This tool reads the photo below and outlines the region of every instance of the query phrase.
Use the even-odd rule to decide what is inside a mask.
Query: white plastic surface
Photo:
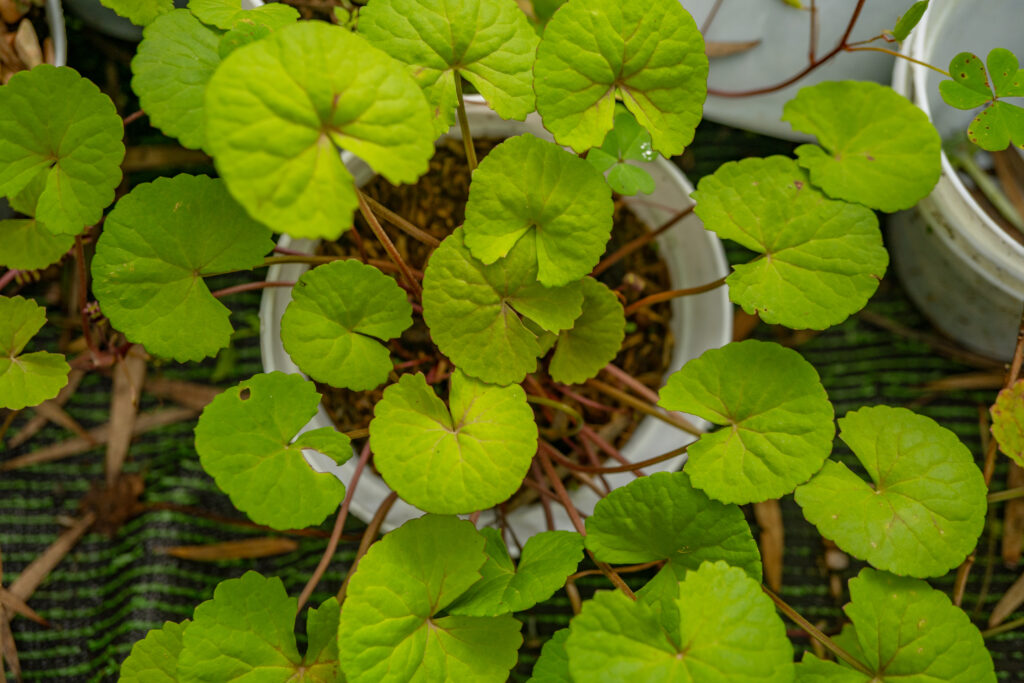
[[[669,374],[705,351],[729,343],[732,331],[732,307],[724,287],[700,295],[672,301],[672,328],[675,341]],[[697,217],[693,213],[660,236],[657,242],[667,262],[674,288],[697,286],[717,279],[729,272],[724,250],[716,235],[705,230]],[[648,225],[657,226],[692,203],[689,197],[693,187],[673,164],[662,159],[643,165],[656,178],[656,192],[630,203],[635,213]],[[291,298],[291,288],[269,288],[264,291],[261,306],[261,352],[265,371],[300,372],[280,343],[280,319]],[[649,458],[691,442],[693,438],[669,425],[649,417],[643,420],[622,453],[633,462]],[[482,137],[505,137],[526,132],[551,139],[534,114],[525,123],[504,121],[477,99],[469,99],[467,109],[473,134]],[[370,471],[364,471],[351,504],[351,512],[363,520],[369,520],[390,490],[383,480]],[[546,528],[542,507],[538,503],[518,509],[509,515],[509,522],[520,542]],[[384,529],[389,530],[423,513],[399,499],[385,520]],[[271,266],[267,279],[296,281],[307,268],[301,264]],[[342,155],[359,185],[368,182],[373,174],[365,164],[346,152]],[[598,500],[591,490],[584,487],[572,493],[575,505],[587,515]],[[280,246],[309,253],[315,249],[315,242],[281,237]],[[648,473],[677,470],[686,458],[681,456],[644,469]],[[333,426],[323,406],[305,429]],[[560,529],[573,529],[565,512],[554,506],[556,527]],[[631,473],[607,475],[610,485],[621,486],[635,478]],[[356,465],[354,459],[342,466],[342,481],[348,482]],[[485,512],[480,518],[480,525],[494,524],[493,513]],[[704,430],[710,424],[691,417]]]

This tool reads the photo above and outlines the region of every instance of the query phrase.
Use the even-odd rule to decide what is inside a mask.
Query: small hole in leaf
[[[239,396],[240,400],[245,401],[249,399],[251,395],[251,391],[249,388],[245,388],[240,391]]]

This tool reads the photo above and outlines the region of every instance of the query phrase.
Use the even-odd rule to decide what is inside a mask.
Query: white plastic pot
[[[700,295],[672,301],[672,329],[675,341],[669,373],[709,349],[720,347],[731,340],[732,308],[724,287]],[[674,288],[684,288],[710,282],[729,272],[722,244],[714,234],[704,230],[698,218],[692,214],[659,236],[657,243],[666,260]],[[661,159],[643,165],[654,177],[658,186],[653,194],[631,204],[634,211],[648,226],[657,226],[691,204],[692,186],[673,164]],[[285,351],[280,340],[280,320],[291,298],[291,288],[266,288],[260,309],[262,362],[266,372],[302,373]],[[691,442],[694,438],[658,420],[645,417],[622,452],[631,461],[641,461]],[[472,134],[483,137],[507,137],[526,132],[551,140],[535,114],[524,123],[502,120],[479,99],[468,99],[467,106]],[[350,506],[352,513],[364,520],[370,519],[390,490],[383,480],[370,471],[364,471]],[[537,503],[514,510],[507,519],[521,541],[547,528],[541,506]],[[384,529],[389,530],[424,513],[399,499],[385,520]],[[267,280],[296,281],[308,267],[303,264],[289,264],[270,267]],[[342,158],[360,186],[374,177],[368,166],[346,151]],[[584,486],[571,494],[576,507],[589,514],[598,497]],[[317,243],[282,236],[279,245],[311,254]],[[684,455],[644,469],[648,473],[677,470],[685,460]],[[333,425],[322,406],[305,430]],[[570,520],[559,506],[553,505],[557,528],[573,529]],[[621,486],[635,478],[631,473],[607,475],[610,485]],[[354,459],[342,466],[339,477],[347,483],[356,467]],[[494,524],[493,511],[481,514],[480,524]],[[702,429],[709,428],[709,423],[690,417]],[[455,127],[447,136],[459,137]]]
[[[889,242],[896,270],[909,296],[938,329],[966,347],[996,359],[1008,360],[1012,355],[1024,302],[1024,247],[999,227],[973,198],[943,152],[941,177],[933,192],[914,209],[894,215],[889,222]],[[1024,55],[1024,34],[1021,30],[1021,5],[1019,0],[934,0],[905,48],[908,55],[944,69],[958,52],[969,51],[985,58],[992,47],[1003,47]],[[892,86],[926,112],[944,139],[962,133],[976,112],[956,110],[943,102],[937,86],[944,77],[924,67],[897,60]]]
[[[108,8],[102,5],[99,0],[63,0],[69,9],[87,25],[108,36],[127,41],[138,42],[142,39],[142,28]],[[264,0],[241,0],[241,9],[251,9],[264,5]],[[184,9],[188,4],[188,0],[175,0],[175,7]]]
[[[711,58],[710,63],[709,88],[727,91],[743,91],[774,85],[800,72],[808,63],[810,32],[810,12],[789,6],[782,0],[723,0],[705,37],[706,41],[727,42],[761,41],[757,47],[734,55]],[[725,124],[778,137],[796,140],[809,140],[808,136],[793,131],[789,123],[780,121],[784,104],[795,96],[800,88],[829,80],[857,79],[888,83],[892,68],[892,57],[878,52],[842,52],[798,82],[774,93],[738,98],[709,96],[704,106],[704,117]],[[817,0],[817,55],[824,55],[835,46],[846,28],[856,3],[852,0]],[[895,25],[897,18],[911,5],[910,1],[866,0],[851,40],[870,38]],[[699,27],[703,26],[717,0],[679,0],[692,15]],[[809,0],[802,0],[805,7],[810,5]]]

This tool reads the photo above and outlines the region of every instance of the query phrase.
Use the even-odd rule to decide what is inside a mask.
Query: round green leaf
[[[353,260],[331,262],[306,272],[293,289],[293,297],[282,318],[281,337],[285,349],[302,370],[318,381],[358,391],[372,389],[385,382],[393,366],[388,349],[381,341],[397,337],[412,324],[412,310],[405,293],[394,280],[373,267]]]
[[[998,444],[1001,451],[1015,461],[1019,466],[1024,467],[1024,379],[1018,380],[1015,384],[1000,391],[994,404],[991,408],[992,423],[991,432]]]
[[[841,438],[851,449],[871,478],[870,485],[839,462],[829,461],[815,477],[796,490],[795,498],[807,519],[843,550],[878,567],[898,574],[921,577],[940,576],[963,561],[974,548],[983,527],[987,507],[985,482],[969,451],[954,434],[928,418],[902,408],[875,406],[852,412],[839,420]]]
[[[446,132],[454,122],[457,99],[455,79],[465,77],[502,118],[522,120],[534,109],[533,77],[532,70],[538,38],[525,16],[513,0],[463,0],[455,4],[438,0],[373,0],[359,11],[358,29],[368,40],[408,66],[411,73],[423,90],[433,110],[436,134]]]
[[[730,298],[750,313],[759,315],[765,322],[782,324],[795,329],[823,329],[839,323],[866,304],[885,272],[888,260],[875,214],[865,207],[841,201],[832,201],[810,186],[804,173],[793,160],[778,155],[762,159],[754,158],[724,164],[712,175],[704,177],[692,197],[697,201],[696,212],[708,229],[764,256],[736,267],[727,280]]]
[[[46,322],[45,309],[30,300],[16,296],[12,297],[0,297],[0,407],[16,410],[37,405],[55,396],[66,385],[70,368],[63,355],[42,351],[21,353],[27,344]]]
[[[182,634],[191,621],[186,619],[183,623],[165,622],[162,628],[150,630],[144,638],[133,645],[130,654],[121,665],[119,683],[179,683],[177,672],[178,659],[182,648]]]
[[[679,621],[666,631],[652,607],[643,601],[632,601],[620,592],[598,592],[572,621],[565,647],[573,680],[618,683],[625,681],[731,683],[735,681],[768,681],[781,683],[793,680],[792,648],[786,636],[785,628],[769,598],[762,593],[760,585],[741,570],[721,562],[705,562],[700,568],[687,574],[679,586],[678,609]]]
[[[498,617],[436,616],[482,577],[479,570],[485,561],[484,540],[471,523],[451,517],[429,515],[409,521],[370,547],[351,577],[338,631],[342,668],[348,683],[398,683],[442,680],[502,683],[517,660],[517,650],[522,641],[519,622],[507,614]]]
[[[738,507],[712,500],[691,485],[687,472],[661,472],[635,480],[626,486],[615,490],[596,504],[593,515],[586,520],[586,546],[598,560],[614,564],[640,563],[669,560],[662,571],[675,575],[673,581],[682,580],[688,571],[697,569],[703,562],[722,560],[743,570],[757,582],[762,576],[760,553],[743,513]]]
[[[227,346],[232,332],[228,309],[212,296],[201,277],[256,267],[274,246],[269,231],[251,218],[232,200],[220,180],[184,174],[136,186],[107,216],[92,264],[93,289],[107,318],[131,341],[144,344],[150,353],[180,361],[200,360]]]
[[[824,149],[815,145],[801,145],[796,151],[800,165],[808,170],[813,183],[831,197],[855,202],[887,212],[910,208],[930,193],[939,178],[941,170],[941,139],[926,114],[889,87],[871,82],[844,81],[822,83],[801,89],[796,97],[785,105],[783,117],[796,130],[817,136]]]
[[[163,14],[170,12],[174,9],[174,0],[100,0],[100,4],[110,9],[138,26],[146,26]]]
[[[837,664],[827,665],[808,654],[797,667],[797,681],[852,683],[895,680],[908,683],[987,683],[996,681],[992,659],[985,647],[981,634],[962,610],[952,605],[948,597],[921,580],[898,577],[865,567],[849,584],[851,601],[843,608],[853,623],[852,634],[845,628],[841,637],[855,646],[846,648],[874,674],[870,677]]]
[[[204,103],[206,86],[221,60],[218,54],[219,33],[203,24],[187,10],[179,9],[157,18],[143,32],[143,39],[131,64],[133,74],[132,87],[152,124],[168,135],[177,138],[183,146],[194,149],[205,148],[205,132]]]
[[[336,636],[339,611],[338,602],[332,598],[316,609],[310,609],[307,616],[308,649],[304,657],[299,655],[294,632],[297,598],[288,597],[280,577],[266,578],[251,570],[239,578],[219,582],[212,598],[196,607],[193,621],[183,633],[176,680],[182,683],[283,683],[295,681],[306,683],[335,683],[340,677]]]
[[[470,616],[493,616],[526,610],[548,599],[565,584],[566,578],[576,570],[583,555],[583,539],[578,533],[566,531],[545,531],[530,537],[523,548],[518,567],[514,565],[499,530],[485,527],[481,531],[487,540],[485,548],[487,560],[481,569],[482,578],[449,607],[448,614]]]
[[[45,268],[59,260],[74,244],[74,234],[55,234],[34,219],[9,219],[0,221],[0,265],[19,270],[32,270]]]
[[[707,351],[672,375],[660,393],[659,405],[665,408],[695,414],[723,427],[704,435],[688,449],[689,458],[685,467],[694,486],[717,500],[740,504],[778,498],[788,493],[820,469],[831,450],[834,434],[834,411],[815,369],[797,352],[774,343],[749,340]]]
[[[610,191],[599,173],[586,162],[552,143],[526,134],[507,139],[492,150],[473,174],[463,230],[465,244],[477,259],[488,265],[508,255],[516,243],[524,239],[534,241],[537,261],[537,279],[547,287],[561,286],[580,279],[592,270],[604,252],[612,227],[613,203]]]
[[[583,301],[583,312],[570,329],[561,331],[548,370],[554,380],[568,384],[577,384],[597,375],[602,368],[614,359],[621,347],[625,332],[625,318],[622,305],[615,293],[595,279],[588,277],[582,281]]]
[[[534,665],[531,677],[527,683],[573,683],[569,669],[568,659],[565,649],[565,642],[569,635],[569,628],[562,628],[554,633],[550,639],[544,643],[539,657]]]
[[[706,95],[708,64],[703,39],[694,21],[677,0],[651,0],[640,3],[623,3],[616,0],[569,0],[548,22],[539,46],[534,71],[538,111],[557,141],[579,152],[601,145],[608,131],[612,129],[616,98],[620,98],[642,126],[650,132],[654,149],[666,156],[679,155],[693,138]]]
[[[264,39],[235,50],[223,61],[208,84],[206,99],[206,136],[218,170],[232,194],[250,214],[276,231],[299,237],[337,238],[350,224],[357,202],[353,179],[339,157],[338,148],[351,151],[392,183],[412,182],[426,171],[433,149],[433,132],[428,106],[418,86],[402,65],[346,29],[323,22],[301,22],[282,28]]]
[[[114,191],[122,177],[120,166],[124,156],[123,125],[110,99],[91,82],[70,68],[41,65],[33,69],[17,73],[0,91],[0,196],[16,195],[35,181],[43,184],[34,216],[53,233],[78,234],[85,227],[100,221],[103,209],[114,200]]]
[[[293,442],[295,436],[315,414],[320,398],[314,385],[299,376],[274,372],[257,375],[221,393],[203,410],[195,430],[195,445],[201,464],[236,506],[256,522],[278,529],[296,529],[318,524],[336,509],[344,497],[345,487],[333,474],[315,472],[302,455],[304,447],[320,451],[340,464],[352,456],[348,437],[330,427],[307,432]]]
[[[536,368],[537,357],[547,351],[539,335],[527,326],[530,321],[543,331],[555,332],[570,328],[582,312],[583,292],[579,281],[558,288],[546,288],[537,281],[537,262],[535,242],[522,239],[507,256],[491,265],[485,265],[473,257],[463,242],[463,228],[454,230],[431,255],[423,280],[423,317],[438,348],[467,374],[487,382],[505,385],[519,382]]]
[[[427,384],[422,374],[407,374],[386,388],[370,425],[370,441],[375,457],[375,464],[384,479],[404,500],[428,512],[445,513],[466,513],[489,508],[509,498],[520,486],[536,450],[537,428],[523,389],[517,385],[502,387],[485,384],[456,370],[451,379],[449,397],[450,411]]]

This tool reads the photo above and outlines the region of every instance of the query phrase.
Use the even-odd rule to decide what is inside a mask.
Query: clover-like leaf
[[[730,298],[750,313],[758,314],[765,322],[782,324],[795,329],[822,329],[839,323],[866,304],[885,272],[888,260],[875,214],[863,206],[830,200],[809,185],[806,175],[793,160],[779,155],[766,158],[751,158],[724,164],[712,175],[703,177],[693,197],[698,203],[695,210],[707,229],[764,255],[746,264],[738,265],[727,279]]]
[[[520,240],[535,241],[538,280],[547,287],[561,286],[580,279],[592,270],[605,250],[612,227],[613,203],[610,191],[599,173],[587,163],[556,145],[527,134],[507,139],[492,150],[473,174],[463,229],[464,242],[474,257],[489,265],[506,256]]]
[[[308,647],[305,656],[299,655],[294,632],[297,598],[288,597],[280,577],[266,578],[250,570],[241,577],[220,582],[212,598],[196,607],[193,621],[183,632],[176,681],[195,683],[225,683],[257,681],[261,683],[284,683],[294,681],[305,683],[335,683],[340,677],[336,634],[339,615],[339,605],[333,597],[316,609],[310,609],[307,616]]]
[[[53,233],[77,234],[100,219],[103,209],[113,201],[115,189],[122,179],[120,164],[124,157],[123,124],[110,99],[94,84],[69,67],[41,66],[15,74],[0,91],[0,196],[14,197],[35,181],[43,186],[33,215]]]
[[[0,264],[12,269],[25,270],[42,269],[58,261],[74,245],[75,236],[70,234],[55,234],[34,219],[15,219],[0,220]]]
[[[382,399],[377,403],[370,426],[370,441],[375,457],[375,464],[384,479],[404,500],[428,512],[447,513],[466,513],[488,508],[509,498],[520,486],[536,450],[537,428],[523,389],[517,385],[502,387],[485,384],[457,370],[451,378],[448,409],[427,383],[422,374],[407,374],[385,389]]]
[[[479,570],[485,562],[484,539],[469,522],[450,517],[429,515],[407,522],[370,547],[352,575],[341,614],[338,636],[342,668],[348,683],[447,680],[502,683],[517,659],[517,650],[522,641],[519,622],[507,614],[498,617],[436,616],[482,577]]]
[[[218,54],[219,32],[203,24],[187,10],[180,9],[161,16],[144,29],[141,43],[131,64],[133,74],[132,87],[152,124],[168,135],[177,138],[183,146],[194,149],[205,148],[205,126],[204,103],[206,86],[221,60]]]
[[[100,0],[100,4],[110,9],[138,26],[146,26],[163,14],[173,11],[174,7],[174,0]]]
[[[1001,151],[1011,144],[1024,148],[1024,108],[998,98],[1024,96],[1024,69],[1020,68],[1018,59],[1012,52],[1004,48],[994,48],[987,57],[988,75],[980,57],[968,52],[959,53],[951,61],[948,72],[953,79],[940,82],[939,86],[940,94],[946,103],[956,108],[967,110],[982,106],[986,106],[970,123],[967,130],[968,138],[983,149],[990,151]]]
[[[567,577],[576,570],[583,555],[583,539],[578,533],[565,531],[545,531],[530,537],[524,545],[518,566],[514,565],[499,530],[485,527],[482,531],[487,540],[485,548],[487,560],[481,570],[482,578],[449,607],[448,614],[470,616],[493,616],[526,610],[549,598],[564,585]]]
[[[333,474],[315,472],[302,455],[303,448],[317,450],[341,464],[352,455],[348,436],[328,427],[306,432],[293,442],[295,436],[316,412],[320,397],[314,385],[300,376],[274,372],[267,374],[258,374],[221,393],[203,410],[195,430],[195,445],[201,464],[236,506],[256,522],[280,529],[297,529],[321,523],[342,501],[346,488]]]
[[[353,260],[331,262],[306,272],[293,289],[293,297],[282,318],[281,337],[285,349],[302,370],[318,381],[354,390],[370,390],[385,382],[393,367],[387,347],[381,342],[398,336],[412,324],[412,310],[404,292],[394,280],[373,267]]]
[[[614,127],[608,133],[601,147],[595,147],[588,152],[586,160],[599,171],[606,174],[606,180],[611,188],[620,194],[629,196],[641,193],[649,194],[655,190],[654,180],[645,169],[626,163],[630,161],[651,162],[657,155],[652,148],[650,134],[638,124],[634,116],[623,106],[617,104],[614,120]]]
[[[1024,378],[1016,382],[1011,386],[1000,391],[994,404],[990,410],[992,418],[991,433],[996,440],[1001,451],[1015,461],[1019,466],[1024,467]]]
[[[562,628],[554,633],[550,639],[544,643],[539,657],[534,665],[531,677],[527,683],[572,683],[568,659],[565,649],[565,642],[569,635],[569,628]]]
[[[615,490],[596,504],[593,515],[586,520],[586,546],[597,560],[615,564],[638,563],[669,560],[661,571],[672,575],[672,583],[684,578],[688,571],[697,569],[703,562],[722,560],[743,570],[756,581],[761,581],[762,569],[758,547],[740,508],[709,499],[706,494],[692,486],[689,475],[685,471],[673,473],[662,472],[634,480],[626,486]]]
[[[795,98],[785,104],[783,117],[795,130],[815,135],[822,146],[807,144],[796,148],[799,164],[809,171],[811,182],[831,197],[858,203],[887,212],[910,208],[931,192],[941,174],[941,141],[938,133],[924,112],[889,87],[871,82],[844,81],[822,83],[801,89]]]
[[[845,628],[840,638],[854,656],[873,673],[869,676],[835,663],[825,663],[808,653],[797,667],[797,680],[811,682],[867,683],[871,681],[896,680],[912,683],[987,683],[996,681],[993,662],[980,633],[961,609],[954,606],[945,594],[930,587],[926,582],[865,568],[849,582],[851,602],[843,608],[852,621],[852,634]]]
[[[119,683],[179,683],[177,672],[177,665],[182,646],[183,632],[191,622],[186,620],[180,623],[166,621],[161,629],[151,629],[145,637],[134,644],[129,655],[121,665]]]
[[[851,448],[872,481],[868,483],[841,463],[830,460],[812,480],[796,489],[795,498],[807,519],[843,550],[881,569],[917,577],[940,576],[959,564],[972,551],[983,528],[987,506],[984,480],[969,451],[954,434],[928,418],[902,408],[875,406],[852,412],[839,420],[840,438]]]
[[[895,26],[891,32],[893,38],[899,41],[904,41],[920,21],[929,5],[929,0],[919,0],[912,5],[904,14],[900,16]]]
[[[573,679],[577,681],[611,682],[632,681],[700,681],[708,683],[731,683],[735,681],[768,681],[781,683],[793,680],[792,648],[786,636],[785,627],[767,596],[763,594],[759,584],[740,569],[721,562],[705,562],[697,570],[689,572],[679,586],[679,595],[676,602],[679,618],[668,630],[652,607],[643,601],[632,601],[619,592],[599,591],[572,621],[565,646]]]
[[[438,348],[467,374],[484,381],[504,385],[520,381],[536,368],[537,357],[547,351],[539,335],[527,327],[526,320],[531,321],[542,330],[554,332],[570,328],[582,312],[583,292],[579,282],[556,288],[546,288],[537,281],[537,262],[535,241],[521,240],[506,257],[488,266],[475,259],[464,244],[462,228],[458,228],[433,251],[425,272],[423,284],[423,317]]]
[[[16,410],[36,405],[54,397],[65,386],[70,369],[63,355],[44,351],[21,353],[27,344],[46,322],[45,309],[30,300],[16,296],[12,297],[0,297],[0,407]]]
[[[620,349],[625,333],[625,317],[622,305],[615,293],[595,279],[588,277],[582,281],[583,301],[583,312],[570,329],[559,332],[556,347],[549,366],[551,377],[557,381],[569,384],[577,384],[597,375],[602,368],[614,359]]]
[[[670,376],[660,393],[659,406],[700,416],[723,427],[705,435],[688,448],[689,458],[685,468],[694,486],[717,500],[743,504],[781,497],[816,473],[830,453],[834,435],[834,411],[815,369],[797,352],[774,343],[749,340],[707,351]]]
[[[358,29],[368,40],[408,66],[410,72],[422,88],[432,108],[436,134],[446,132],[454,121],[457,100],[456,79],[466,78],[498,114],[507,119],[523,120],[534,108],[533,77],[532,71],[538,39],[526,17],[513,0],[465,0],[455,3],[438,0],[373,0],[359,10]]]
[[[232,332],[228,309],[211,295],[202,278],[209,275],[252,268],[262,263],[264,255],[273,249],[270,231],[252,219],[233,201],[220,180],[184,174],[136,186],[107,216],[92,264],[93,288],[105,315],[131,341],[144,344],[150,353],[180,361],[200,360],[227,346]]]
[[[233,51],[245,45],[266,37],[276,30],[295,23],[299,18],[298,11],[287,5],[280,3],[259,6],[239,13],[235,16],[233,25],[220,39],[218,45],[218,53],[221,59],[225,58]]]
[[[275,230],[299,237],[337,238],[349,226],[358,203],[353,180],[338,154],[338,148],[351,151],[392,183],[412,182],[425,172],[433,152],[433,132],[429,109],[419,87],[401,64],[346,29],[323,22],[299,22],[277,30],[268,37],[237,49],[225,58],[206,87],[206,137],[217,168],[231,192],[251,215]]]
[[[612,130],[616,99],[620,99],[643,127],[651,133],[653,148],[666,156],[679,155],[692,140],[696,126],[700,121],[707,90],[708,61],[702,36],[695,23],[677,0],[653,0],[624,3],[614,0],[568,0],[547,23],[538,50],[534,70],[537,105],[545,126],[559,142],[579,152],[601,145],[608,131]]]

